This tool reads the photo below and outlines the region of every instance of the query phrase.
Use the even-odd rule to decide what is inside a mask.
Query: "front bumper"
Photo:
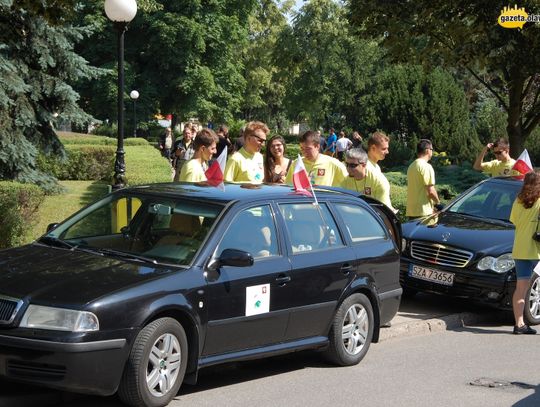
[[[130,347],[128,338],[111,339],[72,343],[20,337],[8,335],[7,332],[0,331],[0,377],[10,380],[35,384],[56,389],[88,394],[93,394],[106,396],[114,394],[118,387],[126,360],[129,354]]]
[[[515,287],[515,279],[512,272],[500,274],[467,269],[446,267],[427,263],[414,259],[402,257],[400,265],[400,283],[403,288],[410,289],[416,291],[447,295],[453,297],[465,298],[473,301],[503,309],[507,309],[511,308],[511,296]],[[441,284],[412,277],[409,274],[409,267],[411,263],[415,265],[446,272],[454,273],[454,280],[451,286]]]

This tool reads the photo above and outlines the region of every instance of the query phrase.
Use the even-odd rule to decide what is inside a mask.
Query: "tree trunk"
[[[512,79],[509,83],[508,92],[509,103],[508,106],[507,133],[510,145],[510,154],[512,158],[517,158],[524,148],[524,141],[522,125],[522,94],[525,81],[521,77],[517,72],[512,75]]]

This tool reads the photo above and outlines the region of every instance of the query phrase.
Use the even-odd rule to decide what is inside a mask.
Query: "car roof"
[[[168,183],[162,183],[143,185],[125,188],[118,191],[127,193],[131,192],[176,197],[188,197],[191,199],[198,199],[226,203],[232,201],[247,201],[263,199],[268,200],[281,198],[300,199],[305,200],[306,196],[295,192],[293,188],[288,185],[272,184],[241,184],[225,183],[223,191],[216,187],[196,183],[180,182],[172,182]],[[345,190],[333,188],[315,187],[315,193],[318,198],[339,197],[351,197],[356,195]]]
[[[505,183],[522,184],[523,182],[523,176],[499,176],[497,177],[492,177],[485,180],[482,182],[497,183]]]

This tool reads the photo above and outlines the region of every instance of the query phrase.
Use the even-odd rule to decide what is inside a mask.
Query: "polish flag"
[[[293,174],[293,185],[296,192],[305,195],[312,196],[312,193],[308,190],[312,188],[312,187],[306,170],[302,159],[300,155],[298,155],[295,166]]]
[[[227,157],[227,146],[225,146],[223,150],[216,160],[214,160],[210,167],[204,172],[207,178],[207,183],[212,186],[217,187],[222,190],[224,190],[224,184],[223,182],[224,178],[224,174]]]
[[[527,150],[525,148],[524,150],[518,158],[515,163],[512,169],[518,172],[523,175],[534,170]]]

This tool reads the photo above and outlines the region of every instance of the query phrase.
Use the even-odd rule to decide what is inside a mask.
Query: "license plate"
[[[454,279],[454,273],[450,273],[423,267],[412,264],[410,264],[409,269],[409,276],[411,277],[428,281],[444,285],[452,286]]]

